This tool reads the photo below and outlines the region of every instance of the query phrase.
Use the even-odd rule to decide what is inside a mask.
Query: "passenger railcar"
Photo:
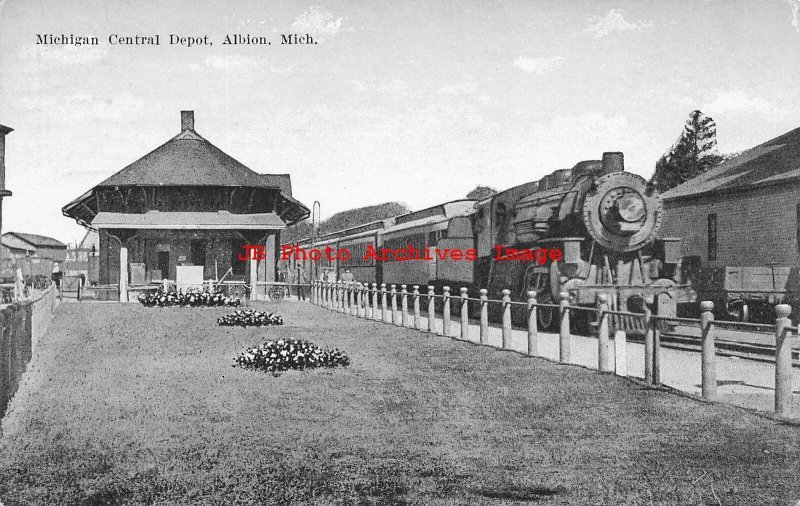
[[[556,303],[560,293],[567,292],[572,304],[595,304],[598,294],[607,294],[613,309],[638,311],[648,303],[657,314],[674,315],[677,301],[686,297],[686,288],[679,284],[679,239],[657,237],[663,211],[662,201],[656,190],[641,177],[625,171],[622,153],[604,153],[602,160],[582,161],[570,169],[558,170],[537,181],[516,186],[481,201],[459,200],[321,237],[315,241],[315,247],[349,248],[353,254],[347,262],[324,262],[316,269],[336,272],[338,280],[343,270],[349,268],[357,281],[374,283],[468,287],[472,293],[478,288],[488,288],[490,298],[500,298],[502,289],[509,288],[515,300],[526,300],[528,291],[535,291],[538,301]],[[418,260],[390,258],[365,263],[363,253],[370,244],[378,251],[411,248],[424,252],[428,247],[430,257]],[[542,263],[507,258],[508,249],[519,250],[545,248],[561,252],[558,260]],[[443,256],[438,252],[471,249],[476,253],[474,261]],[[540,326],[552,327],[556,319],[554,310],[540,309],[538,313]]]

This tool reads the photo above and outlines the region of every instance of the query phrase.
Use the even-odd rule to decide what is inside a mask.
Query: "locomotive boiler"
[[[594,304],[600,292],[607,294],[613,309],[639,311],[648,303],[655,312],[664,315],[674,315],[679,287],[676,282],[679,258],[679,239],[657,237],[664,209],[658,192],[640,176],[624,171],[623,153],[609,152],[600,160],[582,161],[570,169],[556,171],[521,192],[502,193],[480,203],[475,217],[477,246],[483,261],[478,267],[495,297],[504,288],[512,287],[516,299],[524,300],[528,290],[536,291],[538,302],[557,303],[561,292],[568,292],[571,304]],[[563,260],[542,265],[491,258],[487,248],[494,244],[510,245],[515,248],[536,248],[559,249],[563,252]],[[544,327],[553,327],[556,310],[539,310],[539,324]]]

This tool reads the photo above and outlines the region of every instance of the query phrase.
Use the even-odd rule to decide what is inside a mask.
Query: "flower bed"
[[[259,370],[271,373],[276,376],[284,371],[292,369],[302,370],[310,368],[325,367],[329,368],[349,365],[349,359],[345,353],[337,349],[323,349],[308,341],[292,339],[288,340],[281,339],[276,341],[269,341],[256,347],[249,348],[238,357],[236,357],[234,366]]]
[[[283,320],[281,316],[273,313],[260,312],[252,309],[236,310],[233,314],[223,316],[218,319],[218,324],[222,326],[238,326],[245,327],[252,326],[256,327],[274,325],[283,325]]]
[[[225,306],[237,306],[241,305],[241,299],[229,297],[219,292],[211,292],[190,289],[185,292],[160,292],[153,294],[140,294],[137,298],[140,303],[147,307],[185,306],[198,307]]]

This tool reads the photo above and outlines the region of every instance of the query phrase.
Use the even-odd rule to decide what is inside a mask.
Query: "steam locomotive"
[[[300,248],[330,248],[349,251],[349,258],[339,260],[290,258],[290,267],[299,262],[319,280],[325,271],[338,276],[348,269],[359,282],[415,285],[428,286],[468,287],[474,297],[479,288],[487,288],[491,299],[501,298],[502,289],[511,289],[513,299],[525,301],[529,290],[535,291],[539,302],[556,303],[561,292],[568,292],[571,304],[595,304],[598,294],[607,293],[613,310],[640,312],[647,304],[656,314],[673,315],[683,287],[679,283],[680,260],[679,239],[657,237],[663,213],[661,198],[655,189],[640,176],[624,171],[622,152],[608,152],[599,160],[582,161],[570,169],[558,170],[537,181],[519,185],[482,200],[459,200],[300,242]],[[391,258],[380,262],[365,253],[382,249],[413,248],[422,252],[427,247],[436,251],[475,250],[477,259],[473,262],[436,255],[426,260],[403,261]],[[520,251],[543,248],[561,251],[560,260],[547,263],[501,259],[499,246]],[[551,328],[555,322],[555,310],[540,308],[537,314],[541,328]]]

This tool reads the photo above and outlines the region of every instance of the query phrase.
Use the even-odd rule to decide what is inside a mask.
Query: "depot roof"
[[[784,183],[795,180],[800,180],[800,127],[771,140],[742,152],[704,173],[666,192],[663,197],[666,201],[680,200],[703,195],[730,192]]]

